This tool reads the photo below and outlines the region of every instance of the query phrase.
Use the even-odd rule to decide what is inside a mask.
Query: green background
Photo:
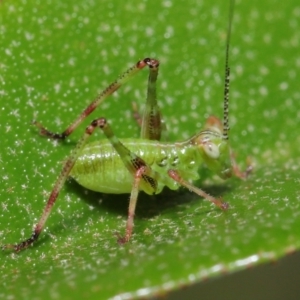
[[[134,234],[130,243],[122,247],[117,244],[114,231],[124,231],[129,195],[104,195],[85,190],[72,181],[66,184],[39,240],[33,247],[18,254],[4,252],[0,254],[0,299],[81,299],[85,297],[92,299],[119,299],[156,295],[195,283],[204,284],[203,280],[278,259],[299,249],[300,208],[299,199],[299,143],[300,93],[299,84],[300,4],[296,1],[254,1],[248,2],[236,1],[230,55],[231,76],[230,103],[230,142],[243,169],[249,156],[256,169],[246,182],[233,178],[225,182],[203,171],[203,181],[196,183],[212,195],[221,196],[231,205],[225,214],[184,189],[174,193],[167,190],[155,197],[140,195],[136,214]],[[94,97],[128,67],[145,57],[154,57],[160,60],[161,66],[158,83],[158,97],[168,129],[168,140],[175,141],[185,139],[201,129],[207,117],[212,114],[222,117],[223,81],[225,46],[229,1],[131,1],[127,4],[123,1],[5,1],[0,2],[0,196],[0,232],[1,244],[14,243],[30,236],[32,227],[37,221],[64,160],[91,119],[101,116],[108,117],[118,137],[138,137],[139,131],[131,115],[131,102],[136,101],[141,106],[145,100],[147,73],[145,69],[109,99],[64,143],[53,142],[39,136],[36,129],[29,124],[35,118],[54,131],[64,130]],[[92,139],[104,138],[99,131]],[[238,288],[231,282],[232,289]]]

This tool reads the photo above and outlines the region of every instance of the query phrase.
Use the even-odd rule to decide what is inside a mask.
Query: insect
[[[141,139],[118,139],[105,118],[99,118],[91,122],[66,161],[56,181],[40,219],[29,238],[17,244],[4,245],[2,249],[12,249],[18,252],[33,244],[38,238],[65,182],[69,176],[73,178],[81,185],[89,189],[105,193],[130,193],[128,216],[125,234],[118,236],[118,242],[122,244],[129,241],[133,232],[134,214],[140,190],[150,195],[159,194],[165,186],[172,190],[176,190],[181,186],[185,187],[224,210],[228,209],[228,204],[208,194],[201,189],[193,185],[190,181],[199,179],[198,169],[203,163],[212,171],[225,180],[233,175],[243,179],[247,177],[251,170],[250,164],[243,173],[238,167],[228,141],[229,137],[229,79],[230,71],[228,62],[233,6],[234,1],[231,1],[226,46],[223,123],[215,116],[209,117],[203,130],[186,140],[174,143],[160,141],[162,130],[162,119],[156,97],[156,84],[159,67],[159,60],[148,58],[139,61],[120,76],[104,90],[99,95],[63,133],[54,133],[47,130],[39,123],[35,121],[34,125],[38,127],[42,135],[56,139],[63,139],[70,135],[87,116],[92,112],[109,96],[143,68],[148,67],[149,71],[146,104],[142,115],[137,114],[136,118],[141,125]],[[89,136],[98,128],[102,129],[106,139],[91,143],[87,143]]]

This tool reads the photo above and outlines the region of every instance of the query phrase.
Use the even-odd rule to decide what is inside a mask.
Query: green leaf
[[[300,224],[299,183],[299,122],[300,102],[299,79],[300,59],[298,53],[300,37],[299,22],[300,8],[296,0],[281,2],[276,6],[272,0],[262,2],[257,0],[247,3],[238,2],[235,8],[230,55],[231,77],[230,120],[231,126],[230,141],[240,165],[244,167],[249,156],[256,168],[247,182],[232,178],[224,183],[212,175],[199,183],[204,190],[215,196],[222,196],[230,205],[230,209],[224,213],[185,190],[174,192],[166,190],[155,198],[140,194],[132,240],[126,246],[118,246],[114,232],[123,232],[127,216],[128,195],[104,195],[85,190],[72,181],[68,182],[61,193],[39,241],[32,247],[18,254],[7,252],[0,253],[0,298],[7,299],[83,299],[129,298],[156,295],[213,277],[277,259],[300,248],[299,233]],[[209,2],[188,0],[183,3],[168,1],[129,1],[79,1],[75,2],[15,0],[0,2],[0,99],[1,103],[0,120],[0,186],[1,201],[0,228],[1,244],[16,243],[30,236],[32,227],[38,220],[65,158],[70,153],[87,124],[95,117],[104,116],[109,119],[118,137],[138,137],[138,129],[131,115],[131,101],[144,104],[148,71],[141,72],[107,101],[64,143],[58,143],[42,138],[30,124],[34,118],[53,131],[63,131],[96,95],[128,67],[144,57],[154,57],[160,60],[161,66],[158,84],[158,93],[165,121],[169,129],[168,137],[172,142],[185,139],[201,129],[207,117],[212,114],[222,117],[223,81],[226,34],[229,2],[223,1],[213,4]],[[97,133],[92,139],[103,139],[102,133]]]

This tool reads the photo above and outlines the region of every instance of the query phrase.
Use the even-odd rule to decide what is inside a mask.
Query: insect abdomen
[[[119,156],[108,141],[102,141],[89,144],[85,146],[77,160],[70,174],[71,177],[75,179],[78,183],[88,189],[95,191],[106,193],[112,193],[116,194],[121,193],[129,193],[132,186],[132,179]]]

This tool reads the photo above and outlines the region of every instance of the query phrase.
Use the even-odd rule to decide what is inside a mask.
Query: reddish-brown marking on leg
[[[68,177],[70,172],[73,167],[76,160],[82,148],[86,142],[89,136],[92,134],[96,127],[99,127],[105,123],[105,119],[99,119],[92,122],[86,129],[84,134],[77,144],[77,145],[74,149],[65,163],[55,183],[46,205],[38,223],[36,225],[31,237],[15,245],[11,244],[2,246],[3,249],[12,249],[18,252],[26,248],[35,242],[38,238],[43,229],[46,222],[52,210],[53,206],[56,201],[61,190],[65,182]]]
[[[66,130],[61,133],[55,133],[50,131],[43,127],[41,123],[34,121],[32,123],[39,128],[40,134],[54,139],[64,139],[72,133],[86,117],[92,113],[106,98],[112,94],[131,78],[138,72],[142,69],[147,66],[151,69],[158,68],[159,64],[158,60],[149,58],[144,59],[137,62],[137,63],[122,74],[112,83],[99,94],[94,101],[90,103],[90,104],[77,118]]]

